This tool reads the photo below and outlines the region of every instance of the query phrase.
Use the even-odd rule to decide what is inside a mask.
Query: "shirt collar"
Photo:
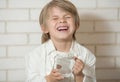
[[[47,55],[50,55],[51,53],[56,51],[55,47],[52,41],[53,40],[48,40],[47,44],[46,42]]]
[[[52,40],[48,40],[46,47],[47,49],[47,55],[52,55],[50,54],[56,52],[56,50],[54,44]],[[76,41],[73,40],[72,43],[69,53],[71,54],[75,54],[76,50]],[[74,52],[74,50],[75,50],[75,51]]]

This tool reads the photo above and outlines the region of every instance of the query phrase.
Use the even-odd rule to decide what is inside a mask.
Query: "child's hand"
[[[79,76],[83,75],[82,71],[84,67],[84,63],[81,61],[83,60],[81,60],[76,57],[74,57],[75,63],[73,67],[73,73],[75,76]]]
[[[62,74],[59,73],[58,69],[53,69],[49,75],[47,76],[46,77],[47,82],[57,82],[64,79],[64,76],[63,78]]]

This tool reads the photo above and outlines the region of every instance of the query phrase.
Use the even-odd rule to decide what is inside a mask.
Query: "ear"
[[[44,33],[48,33],[49,32],[46,26],[45,25],[41,25],[41,29],[43,32]]]

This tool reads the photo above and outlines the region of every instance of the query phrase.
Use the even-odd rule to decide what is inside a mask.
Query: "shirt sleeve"
[[[26,82],[46,82],[45,77],[45,73],[43,73],[44,71],[43,67],[44,68],[42,63],[39,58],[41,58],[35,55],[37,54],[33,53],[31,54],[30,54],[26,56],[25,55],[25,60],[26,68],[25,66],[26,74]],[[40,71],[40,69],[41,69],[41,70]],[[41,74],[41,72],[42,72],[42,73]]]
[[[96,82],[95,68],[96,58],[90,51],[87,51],[86,56],[85,67],[84,65],[83,74],[85,75],[83,81],[84,82]]]

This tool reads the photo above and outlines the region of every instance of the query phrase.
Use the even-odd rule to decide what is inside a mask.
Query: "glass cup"
[[[55,59],[54,63],[55,61],[54,66],[55,69],[59,69],[59,71],[64,77],[68,77],[72,74],[72,70],[74,63],[73,65],[74,62],[73,57],[63,57],[58,55],[58,56],[55,57]]]

